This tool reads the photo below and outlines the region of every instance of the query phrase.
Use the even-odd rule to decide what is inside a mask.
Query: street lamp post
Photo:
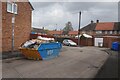
[[[80,46],[80,27],[81,15],[81,10],[79,13],[79,23],[78,34],[78,46]]]
[[[56,42],[57,41],[57,37],[58,35],[56,33],[55,38]],[[57,31],[57,25],[56,23],[56,27],[55,31]]]

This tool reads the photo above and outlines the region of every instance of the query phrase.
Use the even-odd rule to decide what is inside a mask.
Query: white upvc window
[[[17,14],[17,7],[18,9],[17,4],[14,4],[13,2],[12,7],[13,5],[12,9],[13,8],[12,12],[16,14]]]
[[[114,31],[114,34],[117,34],[117,31]]]
[[[17,4],[13,3],[14,2],[7,1],[7,12],[12,13],[18,14],[17,13],[17,8],[18,8]]]
[[[105,34],[108,34],[108,31],[105,31]]]
[[[120,35],[120,30],[119,33]]]
[[[7,2],[7,12],[13,13],[12,12],[12,3],[11,2]]]
[[[114,32],[112,31],[108,32],[111,34]]]
[[[102,34],[102,31],[96,31],[96,34]]]

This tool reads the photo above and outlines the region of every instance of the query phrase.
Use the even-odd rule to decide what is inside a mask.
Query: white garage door
[[[98,46],[98,43],[102,43],[103,45],[103,38],[95,38],[94,42],[94,46]]]

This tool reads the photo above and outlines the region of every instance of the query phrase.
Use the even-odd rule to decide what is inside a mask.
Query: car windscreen
[[[72,40],[68,40],[68,42],[74,42]]]

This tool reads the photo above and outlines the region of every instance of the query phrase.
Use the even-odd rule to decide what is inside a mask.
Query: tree
[[[66,25],[63,30],[63,34],[68,34],[69,31],[73,31],[72,23],[69,21],[70,22],[66,23]]]

